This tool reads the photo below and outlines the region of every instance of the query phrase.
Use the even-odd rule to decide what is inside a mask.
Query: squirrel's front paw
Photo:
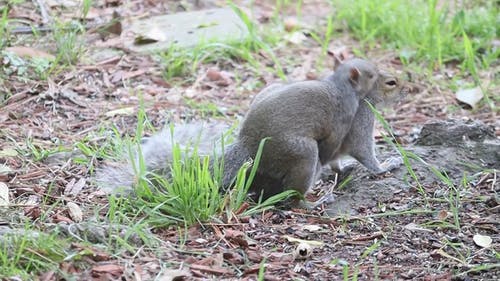
[[[404,163],[403,158],[398,156],[399,157],[391,157],[385,160],[381,165],[382,169],[383,167],[384,172],[388,172],[393,170],[399,167]]]

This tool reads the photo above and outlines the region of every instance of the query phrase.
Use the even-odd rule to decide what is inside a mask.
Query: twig
[[[44,4],[43,0],[36,0],[37,3],[40,9],[41,14],[43,19],[42,20],[42,21],[44,24],[51,23],[51,19],[49,13],[48,13],[46,8],[45,7],[45,2]]]

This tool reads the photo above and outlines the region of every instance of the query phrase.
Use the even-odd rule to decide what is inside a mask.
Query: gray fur
[[[312,186],[323,166],[331,162],[336,163],[338,158],[345,154],[353,156],[373,172],[378,173],[394,168],[398,163],[383,168],[375,157],[373,135],[374,115],[364,101],[365,98],[374,101],[384,98],[387,93],[391,93],[396,89],[385,84],[389,80],[398,82],[380,71],[370,62],[358,59],[353,59],[337,66],[335,73],[322,81],[307,81],[284,84],[272,84],[256,96],[241,126],[239,137],[240,142],[247,148],[251,155],[255,155],[260,139],[268,137],[257,173],[256,182],[252,187],[255,192],[263,192],[264,198],[280,192],[286,189],[293,189],[303,194]]]
[[[313,184],[321,165],[328,163],[342,144],[344,138],[348,133],[356,113],[360,100],[366,97],[375,86],[378,78],[376,66],[364,60],[354,59],[339,66],[336,72],[324,80],[306,81],[287,84],[274,84],[265,89],[256,97],[242,123],[238,140],[247,148],[251,155],[255,155],[261,138],[269,138],[266,142],[257,175],[266,179],[273,179],[275,186],[255,186],[256,192],[263,191],[266,197],[290,188],[304,194]]]
[[[183,149],[197,146],[198,151],[198,155],[203,156],[212,155],[218,149],[220,155],[220,141],[223,133],[228,130],[229,126],[226,123],[216,122],[205,123],[201,122],[196,122],[177,125],[173,128],[173,135],[170,128],[165,128],[160,132],[148,138],[144,139],[141,145],[141,149],[145,165],[147,171],[156,172],[167,175],[168,164],[172,161],[172,147],[175,142]],[[102,168],[97,170],[95,177],[96,182],[99,188],[107,193],[130,193],[136,181],[136,174],[131,160],[127,157],[128,153],[124,152],[125,162],[109,163]],[[138,167],[138,157],[134,155],[135,166]]]

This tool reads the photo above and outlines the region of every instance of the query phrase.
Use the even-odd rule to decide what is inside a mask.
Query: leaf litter
[[[43,230],[51,224],[60,225],[61,231],[95,243],[83,246],[73,243],[71,250],[90,259],[82,259],[84,266],[70,259],[59,264],[58,271],[86,280],[94,279],[151,280],[159,274],[166,280],[173,280],[182,275],[194,280],[225,279],[255,280],[260,268],[264,266],[266,280],[308,279],[313,280],[342,280],[346,267],[350,278],[357,271],[359,280],[386,279],[448,280],[452,278],[479,278],[495,280],[498,276],[498,267],[475,273],[473,265],[498,264],[489,249],[499,252],[498,207],[496,173],[485,173],[479,179],[475,178],[459,210],[460,232],[452,227],[454,218],[447,203],[440,200],[424,202],[415,183],[403,190],[391,190],[391,195],[373,204],[374,199],[352,201],[357,214],[329,216],[322,209],[310,212],[300,210],[270,210],[248,218],[246,222],[222,224],[209,223],[190,227],[186,236],[182,236],[177,227],[155,229],[154,234],[159,241],[156,251],[138,247],[133,257],[128,253],[107,253],[99,244],[109,240],[108,227],[126,239],[127,227],[98,223],[88,223],[95,214],[92,206],[103,206],[102,216],[109,200],[85,182],[91,172],[87,166],[77,164],[69,158],[65,161],[34,161],[24,154],[2,153],[0,157],[1,164],[8,168],[1,178],[3,186],[8,185],[8,211],[20,212]],[[144,89],[142,98],[149,105],[145,110],[153,123],[159,128],[168,116],[172,122],[201,115],[185,101],[186,89],[190,90],[189,98],[202,102],[209,101],[224,109],[223,115],[230,119],[243,115],[252,97],[260,88],[240,88],[240,86],[279,81],[275,74],[265,70],[256,75],[236,61],[201,64],[199,72],[187,74],[197,81],[196,87],[187,84],[174,85],[164,82],[161,68],[154,58],[125,51],[92,64],[78,65],[55,76],[52,80],[22,79],[21,75],[11,75],[0,86],[12,95],[0,109],[2,151],[11,151],[11,147],[24,146],[27,138],[42,140],[38,145],[44,149],[55,149],[60,143],[68,147],[100,128],[102,123],[115,124],[122,134],[134,134],[137,120],[131,110],[138,107],[139,100],[134,89]],[[425,82],[415,72],[410,80],[420,89],[384,116],[409,144],[416,126],[432,120],[466,116],[494,124],[497,118],[479,108],[475,111],[459,108],[451,113],[447,107],[456,103],[454,93]],[[321,48],[302,36],[290,39],[296,44],[279,51],[279,57],[290,58],[290,62],[282,63],[291,80],[300,80],[321,75],[315,67],[320,59]],[[145,10],[157,15],[174,13],[180,4],[164,5],[154,2],[132,1],[124,17],[139,16]],[[395,54],[378,50],[366,55],[379,63],[403,71]],[[42,19],[27,2],[15,7],[13,16],[25,14],[36,26]],[[330,49],[345,56],[351,55],[347,46],[357,45],[347,36],[339,36]],[[315,15],[311,21],[305,18],[301,22],[313,22],[329,11],[313,3],[304,3],[305,17]],[[120,41],[112,35],[104,40],[98,37],[86,43],[103,48],[120,48]],[[263,1],[256,1],[256,18],[264,22],[274,9]],[[447,194],[450,188],[431,180],[423,186],[427,194]],[[59,280],[59,273],[50,271],[40,274],[39,278],[45,280]],[[73,1],[49,6],[58,13]],[[300,24],[288,19],[284,24],[290,31]],[[351,196],[351,186],[338,192],[344,198]],[[270,57],[265,54],[259,58],[267,65],[274,65]],[[33,56],[47,56],[36,48],[27,51]],[[56,204],[68,196],[72,199],[65,204]],[[93,10],[92,19],[100,18],[99,11]],[[428,177],[429,171],[416,171],[423,177]],[[85,233],[96,233],[94,238],[85,237]],[[95,143],[104,144],[104,139],[96,138]],[[102,9],[108,1],[98,1]],[[100,16],[111,16],[109,9]],[[465,260],[463,254],[474,253]],[[485,201],[476,201],[483,197],[490,198]],[[333,185],[328,180],[321,185]],[[455,171],[455,175],[462,176],[461,171]],[[418,212],[422,206],[428,211]],[[494,135],[500,135],[497,126]],[[402,212],[394,216],[390,212]],[[165,260],[168,270],[163,269]],[[321,70],[327,73],[330,67]],[[16,228],[13,223],[10,232]]]

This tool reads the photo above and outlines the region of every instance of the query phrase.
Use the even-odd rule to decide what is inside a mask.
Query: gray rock
[[[174,44],[179,47],[186,48],[193,47],[203,43],[209,42],[226,43],[232,41],[241,41],[248,37],[249,33],[245,24],[235,12],[231,9],[211,9],[207,10],[180,13],[153,17],[136,21],[132,23],[129,29],[124,32],[124,34],[134,34],[134,38],[126,38],[124,45],[129,49],[136,52],[147,53],[162,51],[166,51]]]

